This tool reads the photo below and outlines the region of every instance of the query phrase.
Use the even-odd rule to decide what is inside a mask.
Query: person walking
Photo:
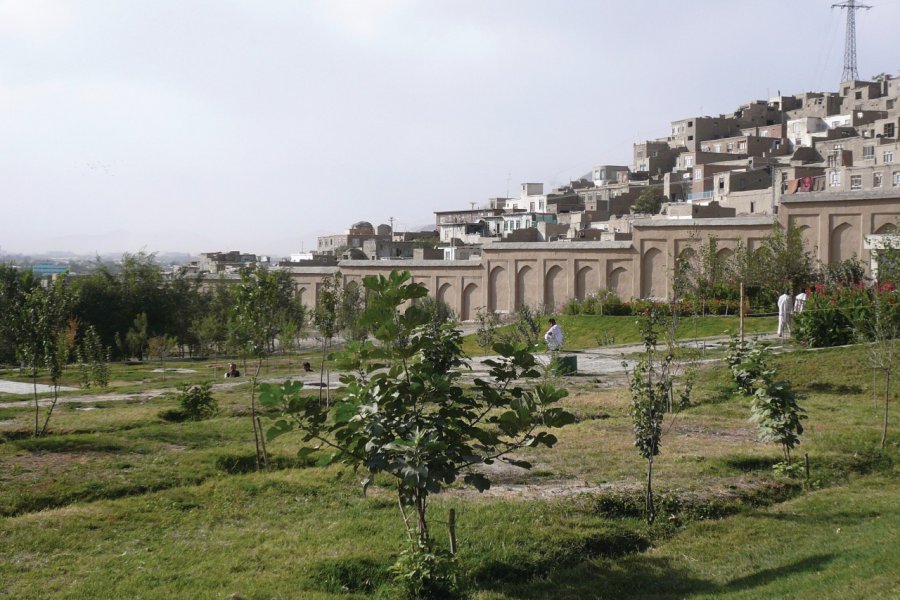
[[[786,291],[779,297],[777,302],[778,312],[778,326],[777,335],[780,337],[784,337],[785,333],[790,329],[791,316],[793,312],[794,305],[793,298],[788,290],[784,290]]]

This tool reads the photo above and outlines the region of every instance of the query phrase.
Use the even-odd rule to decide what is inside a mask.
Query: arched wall
[[[501,266],[496,266],[491,269],[489,278],[488,299],[488,310],[492,312],[505,311],[509,311],[509,292],[508,277],[506,269]]]
[[[666,295],[666,283],[665,260],[663,253],[660,249],[654,247],[647,250],[642,257],[641,266],[641,298],[664,298]]]
[[[555,310],[561,307],[566,301],[566,286],[565,275],[561,266],[557,265],[553,265],[548,270],[544,278],[544,306],[548,309]]]

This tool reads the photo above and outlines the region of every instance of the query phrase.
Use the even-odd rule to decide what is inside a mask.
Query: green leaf
[[[271,441],[282,435],[286,434],[293,430],[292,425],[287,421],[283,419],[279,419],[267,430],[267,440]]]
[[[483,492],[489,489],[491,485],[490,480],[482,474],[478,473],[469,473],[464,476],[464,482],[476,488],[479,492]]]
[[[354,417],[358,414],[357,405],[347,402],[342,402],[335,405],[333,417],[336,424],[341,424],[349,422]]]

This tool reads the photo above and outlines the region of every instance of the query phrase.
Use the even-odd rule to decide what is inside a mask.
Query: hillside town
[[[612,290],[621,298],[665,298],[671,294],[675,260],[696,240],[715,236],[721,256],[726,257],[741,245],[753,251],[776,225],[798,227],[808,248],[823,265],[855,257],[864,263],[870,276],[876,275],[878,250],[891,242],[900,213],[900,150],[898,146],[900,78],[884,73],[869,81],[844,81],[836,91],[783,95],[747,102],[729,114],[684,116],[670,122],[667,136],[633,144],[631,165],[598,164],[578,179],[548,191],[542,182],[522,182],[517,196],[491,198],[462,207],[435,210],[433,231],[397,232],[389,225],[358,221],[342,233],[319,237],[316,250],[275,264],[291,273],[305,305],[314,306],[320,277],[340,271],[348,281],[394,269],[408,270],[438,298],[450,305],[464,321],[473,318],[478,308],[507,313],[524,303],[556,308],[571,298],[581,299],[600,290]],[[236,252],[204,254],[195,268],[202,272],[227,274],[248,263],[269,263],[269,258]]]

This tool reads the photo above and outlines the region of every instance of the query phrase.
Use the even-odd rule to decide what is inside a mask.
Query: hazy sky
[[[357,220],[384,223],[392,216],[399,231],[433,223],[433,211],[462,208],[516,191],[520,181],[544,181],[548,188],[588,172],[592,164],[630,164],[632,142],[667,135],[670,120],[731,111],[743,102],[776,94],[837,89],[842,69],[845,15],[825,0],[600,0],[588,1],[294,0],[0,0],[0,252],[180,250],[194,252],[236,249],[279,256],[314,247],[316,235],[340,232]],[[900,72],[900,0],[870,0],[875,9],[857,14],[859,76]]]

